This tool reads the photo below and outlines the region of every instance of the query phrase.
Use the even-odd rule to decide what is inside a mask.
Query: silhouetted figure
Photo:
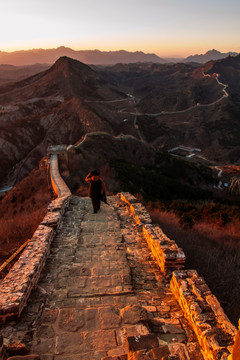
[[[94,213],[97,213],[100,208],[101,199],[102,195],[106,200],[106,190],[105,185],[103,181],[99,176],[100,175],[98,171],[97,170],[93,170],[86,176],[85,181],[89,183],[90,184],[89,189],[89,195],[92,201],[92,204]]]

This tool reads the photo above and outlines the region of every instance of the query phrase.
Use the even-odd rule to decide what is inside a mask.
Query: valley
[[[0,87],[0,145],[1,185],[12,185],[29,173],[46,153],[49,144],[61,143],[70,145],[76,143],[88,133],[104,131],[112,136],[132,136],[142,143],[146,144],[155,151],[162,151],[166,152],[181,145],[194,149],[201,149],[201,154],[191,154],[186,160],[209,165],[240,164],[240,147],[239,143],[240,125],[239,121],[240,107],[239,92],[240,64],[240,55],[199,65],[182,63],[174,64],[135,63],[127,64],[117,64],[112,66],[90,67],[78,61],[65,57],[60,58],[53,66],[39,73],[15,83],[8,83]]]

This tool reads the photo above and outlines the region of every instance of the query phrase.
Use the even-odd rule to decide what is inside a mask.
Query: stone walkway
[[[34,333],[30,354],[39,354],[41,360],[92,360],[163,359],[180,359],[203,360],[198,344],[170,290],[169,283],[160,273],[148,249],[145,241],[137,230],[137,227],[117,197],[108,197],[111,207],[104,204],[99,214],[93,214],[89,198],[72,197],[69,208],[65,214],[62,227],[52,244],[52,249],[37,290],[46,297],[45,306],[37,308],[42,317],[33,323]],[[27,321],[29,309],[21,317]]]

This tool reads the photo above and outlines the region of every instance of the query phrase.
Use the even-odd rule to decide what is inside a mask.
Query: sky
[[[97,49],[104,51],[124,49],[128,51],[142,51],[156,54],[163,57],[183,57],[194,54],[200,54],[214,48],[222,52],[234,51],[240,53],[240,0],[234,0],[111,0],[0,0],[0,51],[12,51],[39,48],[53,48],[64,46],[77,50],[84,50]]]

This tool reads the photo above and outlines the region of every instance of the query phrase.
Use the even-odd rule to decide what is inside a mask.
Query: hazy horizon
[[[148,1],[142,0],[123,0],[118,3],[108,0],[86,2],[82,0],[70,0],[66,1],[49,0],[24,0],[20,2],[16,0],[10,0],[3,5],[1,10],[0,39],[0,51],[14,52],[12,51],[45,48],[56,48],[63,45],[75,49],[85,50],[98,49],[102,51],[115,51],[121,49],[128,51],[142,51],[146,53],[154,53],[161,57],[186,57],[193,54],[202,54],[209,50],[214,48],[224,53],[229,51],[240,52],[240,44],[239,40],[240,26],[239,18],[240,4],[237,0],[230,0],[226,2],[222,0],[203,1],[181,0],[152,0]]]
[[[94,49],[83,49],[75,48],[63,45],[59,45],[61,46],[46,48],[34,48],[24,49],[20,49],[9,51],[2,51],[0,48],[0,52],[14,53],[17,52],[28,51],[49,50],[53,50],[61,48],[68,48],[75,51],[98,51],[103,52],[108,51],[106,52],[125,51],[130,51],[132,50],[120,49],[120,48],[115,50],[109,49],[110,50]],[[213,49],[209,49],[204,53],[190,53],[186,56],[174,55],[175,54],[171,55],[162,56],[160,53],[152,52],[152,54],[158,55],[161,58],[170,58],[183,59],[189,57],[187,56],[196,55],[203,55],[208,51],[214,50],[218,51],[220,50],[215,48]],[[142,52],[146,54],[147,54],[148,53],[144,51],[140,49],[139,50],[135,50],[132,52]],[[235,52],[231,50],[232,49],[224,51],[224,53],[233,52]],[[150,53],[151,52],[148,52],[149,55]]]

